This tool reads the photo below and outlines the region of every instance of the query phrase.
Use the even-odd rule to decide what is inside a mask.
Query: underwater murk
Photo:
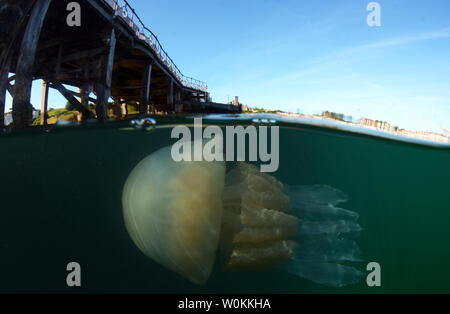
[[[177,140],[170,137],[174,125],[192,125],[192,118],[167,118],[156,118],[157,124],[148,128],[134,128],[127,122],[79,126],[12,134],[0,137],[0,192],[0,292],[177,293],[385,293],[450,292],[450,192],[450,146],[425,145],[301,123],[276,121],[279,131],[279,169],[272,173],[261,173],[256,162],[174,162],[170,157],[170,148]],[[219,117],[204,117],[204,125],[251,125],[253,120]],[[81,268],[81,286],[75,289],[67,286],[67,264],[77,262]],[[370,285],[371,263],[379,265],[379,283],[375,286]]]

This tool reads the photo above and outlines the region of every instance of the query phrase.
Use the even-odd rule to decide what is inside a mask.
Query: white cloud
[[[356,47],[359,50],[366,49],[381,48],[408,44],[420,41],[438,39],[446,38],[450,38],[450,27],[430,32],[425,32],[403,37],[380,41]]]

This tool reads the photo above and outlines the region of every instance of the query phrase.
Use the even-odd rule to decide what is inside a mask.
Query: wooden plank
[[[13,113],[14,127],[19,129],[27,127],[30,122],[32,115],[30,104],[31,89],[33,76],[33,69],[36,51],[43,23],[47,13],[51,0],[36,0],[24,34],[17,63],[13,105]]]
[[[42,83],[43,87],[42,92],[42,97],[41,108],[40,121],[41,125],[47,125],[47,114],[48,100],[49,86],[47,82],[43,80]]]
[[[74,61],[79,62],[83,60],[93,58],[107,51],[106,47],[95,48],[87,50],[74,52],[67,55],[63,56],[63,47],[61,44],[58,50],[58,56],[55,61],[55,57],[47,57],[41,58],[37,61],[41,64],[47,64],[47,67],[51,66],[56,68],[56,73],[58,73],[58,69],[65,63],[69,63]]]
[[[148,62],[148,57],[147,60],[133,59],[123,59],[119,61],[116,65],[118,66],[130,68],[138,68],[140,69],[147,66]]]
[[[41,64],[38,70],[40,75],[36,75],[34,79],[53,80],[55,79],[61,82],[72,79],[77,79],[81,76],[80,74],[83,70],[79,68],[72,69],[66,68],[61,68],[58,75],[55,75],[55,71],[52,66],[47,65],[45,64]],[[70,85],[72,84],[67,84]]]
[[[101,48],[96,48],[88,50],[76,52],[66,56],[62,57],[62,63],[69,62],[69,61],[78,60],[78,61],[83,59],[92,58],[107,51],[107,47],[99,47]]]
[[[68,38],[56,38],[48,40],[44,42],[40,42],[37,48],[37,52],[40,52],[47,49],[55,49],[55,47],[66,44],[66,43],[70,43],[71,45],[75,44],[72,37],[71,39],[70,37]]]

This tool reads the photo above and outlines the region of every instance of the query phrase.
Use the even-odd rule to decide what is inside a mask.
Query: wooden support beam
[[[125,102],[121,104],[122,113],[122,117],[126,117],[124,118],[128,117],[128,108],[126,102]]]
[[[79,79],[81,75],[81,69],[76,69],[69,71],[65,71],[56,76],[56,79],[61,82],[67,81],[78,80],[80,80]],[[55,78],[54,74],[49,76],[47,76],[47,78]],[[46,77],[43,77],[44,80]],[[69,84],[67,85],[71,85],[73,84]],[[72,85],[76,85],[78,84],[74,84]]]
[[[140,114],[145,114],[149,112],[149,103],[151,78],[152,68],[152,63],[151,63],[145,67],[145,69],[143,77],[143,85],[141,99],[139,110]]]
[[[74,108],[82,113],[84,117],[90,117],[90,112],[85,108],[82,105],[73,95],[72,92],[65,88],[60,82],[55,80],[51,80],[51,85],[49,86],[59,91]]]
[[[0,69],[0,129],[4,127],[4,117],[5,111],[6,97],[7,85],[9,85],[8,78],[8,71],[5,70],[7,69]]]
[[[84,51],[79,51],[66,56],[62,57],[62,63],[69,62],[75,60],[80,60],[92,58],[107,51],[107,48],[103,47],[99,47],[101,48],[96,48]]]
[[[40,75],[35,77],[35,79],[51,80],[55,80],[62,82],[69,81],[72,79],[78,79],[82,76],[82,72],[83,70],[79,68],[72,69],[66,68],[61,68],[58,75],[55,75],[55,71],[53,66],[49,64],[40,64],[39,68],[36,70],[39,71]],[[66,84],[69,85],[73,85],[71,84]]]
[[[119,98],[114,98],[114,105],[112,109],[113,114],[120,120],[123,118],[123,108],[121,107],[121,103]]]
[[[83,96],[83,92],[78,92],[70,91],[72,94],[73,95],[79,98],[80,103],[84,106],[83,99],[82,99],[84,95]],[[91,97],[87,97],[86,108],[88,108],[89,101],[90,102],[96,103],[97,100],[96,99]],[[92,85],[91,88],[91,93],[93,89],[92,90]],[[88,96],[90,94],[89,92]]]
[[[108,103],[111,93],[111,87],[114,61],[116,42],[116,36],[115,31],[116,30],[112,29],[109,38],[109,52],[107,56],[103,60],[103,65],[102,74],[100,78],[99,82],[97,82],[95,88],[97,95],[97,104],[96,108],[97,118],[100,121],[106,121],[108,117],[107,109]]]
[[[141,90],[145,88],[145,86],[139,85],[130,86],[126,86],[120,85],[120,87],[116,88],[113,89],[118,90],[128,90],[126,89],[130,90],[137,89]]]
[[[9,91],[10,96],[14,98],[14,86],[9,83],[7,83],[6,86],[8,93]]]
[[[49,86],[47,82],[43,80],[42,83],[43,87],[42,92],[42,97],[41,108],[40,121],[41,125],[47,125],[47,114],[48,100]]]
[[[60,44],[58,50],[58,54],[56,63],[55,72],[55,76],[58,77],[59,73],[60,75],[62,59],[63,48],[63,44]]]
[[[139,69],[132,69],[124,67],[121,67],[115,62],[113,70],[119,72],[120,79],[130,79],[132,80],[139,76],[142,72],[142,67]]]
[[[183,105],[181,101],[181,91],[182,90],[178,89],[177,90],[175,93],[175,112],[183,112]]]
[[[85,83],[80,89],[79,87],[79,93],[72,92],[74,93],[71,94],[78,96],[79,96],[81,105],[85,108],[88,109],[89,101],[93,101],[95,104],[96,100],[94,99],[89,97],[93,90],[93,85],[89,83]]]
[[[33,69],[36,51],[43,23],[47,13],[51,0],[36,0],[24,34],[17,63],[13,105],[13,115],[14,127],[19,129],[27,127],[32,117],[30,102],[31,90],[33,75]]]
[[[147,44],[136,42],[134,42],[134,48],[140,50],[145,53],[151,58],[152,58],[159,69],[161,71],[166,75],[164,76],[174,79],[176,85],[181,88],[183,86],[182,85],[178,78],[176,78],[165,63],[161,62],[159,58],[154,52],[151,48],[149,48]]]
[[[169,100],[168,109],[169,111],[173,111],[175,110],[174,101],[174,83],[173,79],[170,79],[169,95],[168,100]]]
[[[18,37],[21,30],[23,28],[23,24],[27,21],[30,15],[30,11],[33,7],[34,2],[28,2],[23,11],[22,11],[20,7],[16,7],[20,13],[20,18],[14,22],[15,26],[9,32],[7,40],[7,44],[3,48],[0,54],[0,65],[1,70],[9,71],[11,68],[11,60],[13,56]],[[9,1],[11,5],[13,1]],[[7,8],[10,5],[6,5]],[[12,80],[8,80],[9,82]]]
[[[142,68],[147,66],[148,62],[148,58],[144,60],[136,59],[121,59],[117,64],[117,66],[130,68]]]
[[[89,58],[94,58],[108,50],[106,47],[95,48],[87,50],[81,51],[77,51],[63,56],[63,46],[62,44],[59,46],[57,58],[51,57],[43,57],[37,60],[39,64],[47,64],[47,68],[48,67],[54,68],[57,76],[62,65],[73,62],[77,64],[84,60],[91,59]]]
[[[97,97],[96,104],[96,109],[97,119],[100,121],[106,121],[108,116],[107,113],[107,108],[109,96],[109,94],[105,85],[100,83],[96,83],[94,89]]]
[[[37,52],[40,52],[44,50],[49,49],[54,50],[55,48],[65,44],[66,43],[77,44],[79,43],[75,43],[73,38],[69,37],[63,38],[58,38],[60,37],[56,38],[50,39],[44,42],[41,41],[38,46],[37,48]]]

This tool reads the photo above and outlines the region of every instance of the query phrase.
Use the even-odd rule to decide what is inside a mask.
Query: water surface
[[[380,263],[382,270],[382,287],[369,288],[363,279],[360,284],[344,288],[330,288],[315,284],[279,269],[238,273],[223,272],[218,265],[205,286],[196,286],[145,257],[137,248],[128,235],[123,220],[121,199],[123,186],[128,175],[138,162],[153,152],[175,142],[170,137],[171,127],[158,127],[149,132],[131,129],[128,122],[120,122],[103,125],[89,125],[15,134],[0,137],[0,190],[1,195],[0,218],[0,292],[88,292],[159,293],[310,293],[318,292],[343,293],[351,292],[370,293],[450,292],[450,162],[450,148],[444,145],[432,146],[411,143],[304,123],[288,123],[277,121],[280,128],[280,168],[274,175],[282,182],[291,185],[327,184],[343,191],[350,197],[344,207],[360,214],[359,224],[365,229],[357,240],[366,261],[358,266],[364,271],[367,263],[374,261]],[[74,261],[80,263],[82,268],[82,287],[75,291],[66,286],[66,264]],[[250,124],[251,120],[225,119],[221,117],[203,122],[221,125]],[[192,119],[157,118],[158,126],[182,124],[192,124]]]

